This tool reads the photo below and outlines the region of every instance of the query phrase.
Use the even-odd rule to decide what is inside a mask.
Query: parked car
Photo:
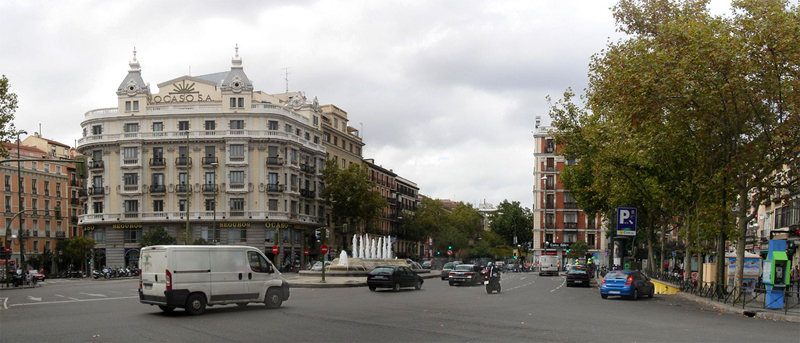
[[[584,268],[574,268],[579,266],[573,266],[573,268],[567,272],[566,281],[566,286],[569,287],[573,285],[579,285],[589,287],[590,285],[590,277],[588,271],[588,269]]]
[[[422,270],[423,268],[419,263],[412,261],[410,261],[406,263],[408,263],[408,267],[412,269],[413,270]]]
[[[444,280],[448,280],[450,271],[457,265],[462,264],[458,261],[454,261],[456,262],[451,262],[445,263],[443,267],[442,268],[441,275],[441,279]]]
[[[45,275],[37,270],[29,270],[28,272],[31,277],[36,279],[38,281],[45,281]]]
[[[638,271],[611,271],[606,274],[602,282],[601,289],[601,298],[606,299],[609,295],[618,296],[625,296],[635,300],[644,295],[646,295],[651,298],[654,296],[654,285],[647,276]]]
[[[450,271],[449,276],[449,285],[452,286],[456,284],[464,284],[464,283],[476,285],[482,283],[483,277],[481,272],[482,268],[478,265],[470,264],[458,264],[454,269]]]
[[[427,260],[428,261],[423,261],[421,265],[423,269],[431,269],[431,261]]]
[[[374,291],[378,288],[390,288],[394,291],[399,291],[401,287],[414,287],[416,290],[420,290],[424,281],[422,277],[406,266],[379,266],[370,271],[367,276],[367,284],[370,291]]]

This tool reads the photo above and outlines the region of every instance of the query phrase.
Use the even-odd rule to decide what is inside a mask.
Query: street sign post
[[[637,209],[634,207],[617,207],[617,236],[636,236],[637,222]]]

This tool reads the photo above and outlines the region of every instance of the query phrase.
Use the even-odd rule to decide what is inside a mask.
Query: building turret
[[[130,69],[128,73],[118,88],[117,92],[118,98],[118,107],[120,113],[129,113],[132,115],[139,113],[144,113],[146,104],[150,94],[149,89],[149,85],[145,83],[141,76],[140,64],[136,58],[136,50],[134,46],[133,55],[133,60],[129,63]]]

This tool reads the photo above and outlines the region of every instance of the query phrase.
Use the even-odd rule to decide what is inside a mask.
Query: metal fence
[[[766,286],[759,281],[752,289],[722,284],[718,284],[714,282],[706,282],[700,283],[695,280],[689,279],[684,279],[681,274],[661,271],[643,271],[647,276],[658,281],[670,284],[678,288],[683,292],[734,306],[741,305],[743,309],[761,309],[772,308],[776,300],[768,301],[766,296],[767,290]],[[800,312],[800,282],[796,282],[786,287],[782,290],[784,301],[781,308],[787,315],[789,311],[796,312]]]

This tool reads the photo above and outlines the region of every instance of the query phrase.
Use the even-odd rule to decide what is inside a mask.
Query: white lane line
[[[561,288],[565,285],[566,281],[565,277],[563,280],[562,278],[562,282],[559,286],[549,292],[553,292]]]
[[[80,292],[79,294],[82,294],[90,296],[101,297],[107,297],[106,295],[100,294],[96,294]]]
[[[58,294],[54,294],[54,296],[64,298],[62,297],[66,297],[65,296]]]
[[[3,298],[3,309],[8,309],[7,304],[7,302],[8,298]]]
[[[138,298],[138,296],[131,296],[127,297],[106,298],[94,299],[85,299],[81,300],[77,299],[75,300],[55,301],[32,303],[12,304],[11,307],[26,306],[34,305],[49,304],[73,303],[78,302],[102,301],[107,300],[114,300],[129,299]]]
[[[28,296],[28,300],[36,301],[41,302],[42,298],[37,298],[32,296]]]

